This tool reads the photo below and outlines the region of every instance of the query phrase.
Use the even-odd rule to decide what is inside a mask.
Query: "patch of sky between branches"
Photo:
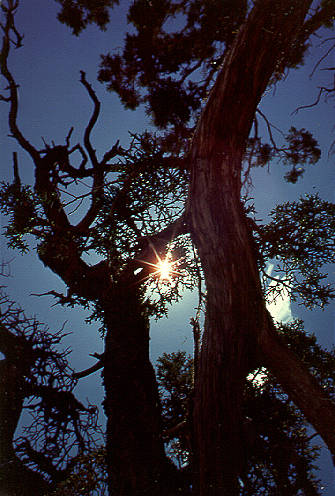
[[[293,320],[293,316],[292,314],[290,292],[288,288],[283,286],[282,288],[281,295],[266,304],[268,310],[275,321],[285,324]],[[267,267],[266,272],[270,277],[274,268],[274,264],[270,263]],[[279,283],[272,280],[268,287],[270,287]]]

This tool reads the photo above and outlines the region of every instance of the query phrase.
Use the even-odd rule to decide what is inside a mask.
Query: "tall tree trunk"
[[[199,252],[206,280],[208,299],[204,338],[200,359],[194,412],[196,456],[198,471],[198,491],[200,495],[239,495],[238,477],[241,472],[245,455],[241,409],[245,377],[253,364],[264,356],[264,361],[276,376],[288,393],[319,431],[324,433],[329,447],[334,449],[334,408],[304,368],[300,366],[296,357],[277,339],[263,299],[257,265],[257,253],[250,228],[240,200],[242,157],[258,103],[272,76],[293,40],[302,28],[311,0],[265,0],[257,2],[227,55],[199,122],[191,148],[191,181],[187,211],[194,241]],[[318,391],[313,415],[308,414],[307,396]],[[297,377],[289,374],[290,365],[300,371]],[[318,418],[317,411],[325,413],[331,421]]]
[[[104,372],[103,372],[106,395],[104,405],[107,418],[107,460],[109,472],[109,493],[116,496],[171,495],[176,493],[176,481],[177,471],[165,455],[161,427],[161,409],[155,373],[149,358],[149,324],[146,308],[136,287],[130,283],[124,282],[117,285],[108,299],[104,303],[107,331],[105,343]]]
[[[205,272],[208,295],[204,339],[201,351],[195,402],[195,430],[196,453],[199,468],[200,494],[239,494],[238,475],[242,472],[245,459],[243,436],[242,405],[245,377],[256,362],[257,344],[253,327],[258,330],[263,328],[263,306],[262,295],[251,235],[236,188],[236,181],[231,177],[229,166],[222,168],[209,166],[206,170],[217,177],[212,183],[211,194],[214,202],[203,202],[205,194],[197,193],[197,202],[204,207],[200,214],[211,221],[206,234],[199,229],[199,222],[194,233],[194,240],[198,248]],[[221,171],[228,171],[227,177],[222,177]]]
[[[70,240],[67,245],[63,242],[63,258],[58,257],[59,249],[59,239],[55,236],[39,250],[39,254],[44,263],[60,276],[70,289],[71,293],[96,303],[103,316],[106,331],[103,375],[105,390],[104,408],[107,418],[107,462],[109,493],[116,496],[168,495],[175,494],[176,490],[173,484],[178,484],[178,472],[165,455],[164,444],[161,434],[161,410],[155,373],[149,358],[149,323],[146,304],[133,269],[125,269],[116,280],[112,277],[108,263],[104,262],[90,267],[81,259],[75,244]]]

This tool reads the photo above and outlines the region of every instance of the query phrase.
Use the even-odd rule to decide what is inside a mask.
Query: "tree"
[[[282,77],[285,70],[302,64],[310,36],[323,26],[331,27],[334,20],[334,3],[321,0],[312,10],[312,2],[289,0],[278,1],[234,2],[234,7],[228,2],[149,2],[140,0],[131,5],[128,17],[136,29],[135,34],[127,35],[124,54],[103,56],[99,78],[112,90],[118,92],[126,106],[133,108],[144,101],[158,126],[170,126],[170,133],[180,134],[180,128],[187,134],[185,124],[191,117],[198,122],[188,149],[187,160],[191,173],[189,195],[186,205],[186,220],[201,259],[208,294],[205,330],[197,378],[194,420],[200,494],[239,494],[238,476],[244,463],[241,414],[243,384],[246,376],[259,361],[270,370],[320,434],[334,455],[334,406],[315,381],[301,365],[296,356],[281,342],[266,309],[259,276],[258,255],[251,226],[241,201],[243,162],[258,105],[266,88]],[[299,156],[299,143],[304,143],[304,129],[298,143],[294,137],[296,130],[292,129],[290,141],[292,154],[287,158],[292,167],[286,178],[294,183],[302,172],[296,164],[315,160],[318,156],[313,143],[308,137],[310,149],[314,148],[312,155]],[[176,32],[165,29],[166,23],[179,13],[182,27]],[[198,85],[189,77],[202,67],[206,75]],[[259,149],[261,158],[270,158],[270,151],[278,152],[276,145]],[[210,88],[210,94],[198,119],[199,101]],[[169,100],[169,109],[163,102]],[[225,412],[225,422],[220,421]]]
[[[241,477],[242,482],[241,495],[305,494],[314,495],[321,494],[319,481],[315,478],[314,469],[319,447],[313,445],[315,436],[308,431],[305,418],[288,398],[274,378],[265,368],[261,367],[248,376],[244,389],[243,424],[245,435],[245,449],[248,453],[248,460]],[[192,412],[194,381],[193,358],[180,351],[175,353],[164,353],[158,360],[157,377],[162,405],[162,431],[168,453],[176,461],[183,478],[188,485],[192,484]],[[333,396],[335,352],[323,350],[317,343],[314,335],[306,335],[302,322],[297,320],[288,325],[279,325],[278,331],[288,345],[301,356],[304,363],[317,378],[325,389]],[[78,457],[76,465],[67,480],[59,484],[54,494],[74,496],[89,492],[90,488],[96,488],[105,464],[103,450],[100,449],[82,457]]]
[[[0,459],[1,463],[0,480],[0,492],[10,495],[43,495],[54,488],[61,481],[66,479],[78,457],[95,447],[96,437],[99,432],[97,426],[97,409],[90,404],[87,408],[72,394],[76,383],[67,362],[68,351],[58,351],[57,347],[65,333],[61,331],[51,334],[36,319],[28,318],[1,290],[0,331],[0,349],[4,356],[0,363],[0,439]],[[32,420],[15,439],[16,429],[25,408],[30,412]]]
[[[239,494],[239,478],[244,466],[242,415],[244,383],[249,372],[262,365],[268,368],[334,452],[334,406],[316,381],[281,340],[266,309],[259,275],[261,258],[253,232],[253,225],[241,200],[244,160],[249,156],[261,164],[276,154],[283,153],[291,169],[286,178],[294,183],[302,173],[296,165],[316,162],[319,153],[315,142],[305,130],[290,129],[287,148],[279,149],[270,139],[271,145],[259,144],[255,116],[258,104],[266,88],[281,77],[284,70],[302,63],[308,38],[322,26],[329,26],[333,22],[334,4],[324,0],[308,15],[311,2],[293,0],[245,2],[225,2],[148,2],[141,0],[133,3],[128,17],[138,32],[128,36],[123,56],[105,56],[99,78],[120,94],[125,105],[135,108],[141,101],[146,103],[158,126],[169,128],[160,138],[161,162],[169,170],[190,172],[190,187],[184,217],[165,227],[159,236],[150,230],[151,242],[159,245],[157,251],[171,239],[170,235],[190,231],[201,258],[207,289],[207,314],[201,354],[197,367],[194,418],[195,434],[195,466],[199,472],[197,486],[200,494]],[[93,167],[87,168],[82,147],[70,148],[70,133],[63,148],[53,146],[39,152],[26,141],[17,126],[17,88],[7,66],[9,36],[3,50],[2,72],[10,88],[10,130],[19,143],[33,158],[37,172],[35,188],[51,231],[44,234],[39,257],[64,279],[70,290],[69,299],[74,295],[96,303],[98,311],[103,309],[106,328],[116,327],[120,332],[106,335],[105,371],[106,397],[113,392],[118,412],[126,412],[128,405],[118,404],[121,384],[123,392],[132,386],[115,380],[115,377],[129,377],[136,366],[125,369],[125,356],[119,349],[131,349],[126,358],[135,365],[147,363],[147,330],[131,337],[125,335],[121,322],[115,316],[122,303],[117,295],[125,295],[143,321],[143,293],[131,295],[128,290],[136,269],[149,270],[136,259],[148,261],[148,238],[142,239],[128,265],[122,257],[131,253],[120,250],[112,261],[118,266],[112,273],[106,260],[100,265],[90,267],[80,258],[89,235],[94,240],[90,225],[99,220],[100,200],[104,173],[121,171],[121,187],[115,193],[124,208],[137,206],[123,201],[123,196],[132,180],[139,180],[139,171],[129,175],[126,163],[113,169],[111,149],[99,162],[90,141],[90,135],[98,114],[98,104],[83,74],[82,81],[95,104],[95,111],[85,132],[84,146]],[[60,175],[73,180],[79,177],[91,177],[93,181],[92,202],[87,215],[75,226],[69,224],[59,197]],[[116,480],[121,473],[126,482],[132,479],[126,468],[139,466],[134,446],[125,430],[120,443],[110,444],[111,455],[109,466]],[[87,6],[73,0],[60,3],[68,9],[60,20],[71,23],[71,16],[65,17],[72,7],[76,8],[77,34],[84,25],[77,22],[96,4]],[[150,433],[143,418],[132,418],[132,426],[138,421],[138,440],[144,432],[146,441],[157,437],[157,416],[153,407]],[[150,452],[158,455],[146,460],[146,472],[142,465],[137,472],[143,475],[155,473],[156,462],[162,460],[162,443],[156,443]],[[186,25],[177,34],[164,29],[166,21],[179,14]],[[83,155],[82,167],[71,167],[62,154],[65,147],[68,156],[76,151]],[[107,402],[110,438],[118,439],[115,426],[118,419]],[[117,449],[133,455],[133,459],[120,469],[116,455]],[[148,383],[148,391],[155,391],[155,382],[144,374],[140,387]],[[131,223],[129,208],[124,223],[126,231],[138,234]],[[200,82],[190,76],[201,68],[206,70],[206,78]],[[202,99],[210,89],[210,94],[199,116]],[[63,251],[63,260],[56,256],[61,240]],[[109,218],[99,226],[108,233]],[[147,405],[158,395],[145,394]],[[133,320],[126,323],[128,329],[139,325]],[[98,287],[106,288],[103,295],[93,291]],[[142,356],[138,359],[139,343],[143,343]],[[255,135],[252,141],[249,137],[254,122]],[[100,2],[100,7],[109,6],[111,2]],[[112,312],[108,306],[112,300],[115,305]],[[137,376],[133,374],[131,384],[136,383]],[[165,101],[176,103],[167,108]]]
[[[288,398],[272,376],[263,367],[248,376],[245,386],[245,394],[243,410],[245,436],[245,448],[248,452],[248,462],[242,475],[243,488],[240,494],[247,495],[260,494],[273,495],[278,493],[295,495],[299,493],[314,495],[321,494],[319,481],[315,478],[314,469],[319,447],[313,445],[315,435],[308,434],[306,421],[301,413]],[[178,466],[185,484],[192,485],[192,412],[194,381],[193,358],[180,351],[171,354],[164,353],[158,360],[157,377],[162,405],[162,431],[167,451]],[[289,325],[279,326],[279,331],[289,345],[301,353],[305,363],[331,395],[333,394],[334,372],[334,350],[327,352],[318,346],[314,335],[306,335],[301,321],[295,321]],[[72,472],[66,480],[61,482],[52,494],[74,496],[88,493],[92,489],[96,489],[100,481],[104,481],[105,458],[103,448],[77,458]]]
[[[203,264],[208,294],[207,320],[205,334],[206,345],[202,350],[195,410],[200,476],[200,494],[238,494],[238,474],[241,469],[243,438],[241,418],[242,384],[255,359],[266,365],[320,434],[334,454],[334,407],[322,390],[278,337],[266,308],[260,285],[257,257],[251,229],[241,205],[241,175],[243,155],[258,103],[270,80],[292,43],[297,40],[297,32],[305,35],[304,24],[311,2],[257,2],[246,23],[241,27],[220,71],[197,128],[191,150],[192,164],[189,209],[194,240]],[[231,480],[231,489],[223,477],[221,466],[226,466]],[[209,465],[210,454],[215,440],[217,449]],[[219,417],[225,412],[225,424],[220,426]],[[228,445],[234,447],[228,454],[224,447]],[[222,119],[223,108],[230,119]],[[236,292],[237,279],[241,290]],[[209,189],[212,195],[203,195]]]
[[[38,242],[37,252],[41,261],[63,280],[68,289],[67,295],[50,291],[60,303],[72,306],[79,304],[92,307],[92,319],[101,320],[106,349],[100,360],[106,394],[104,404],[107,421],[106,447],[110,494],[174,494],[180,483],[176,470],[165,454],[161,431],[160,404],[154,370],[149,359],[149,315],[163,313],[165,302],[178,298],[178,284],[187,256],[185,248],[181,261],[175,260],[171,269],[171,284],[165,284],[161,277],[161,263],[178,254],[178,243],[172,243],[174,236],[186,233],[184,219],[174,205],[184,197],[186,175],[182,168],[170,168],[154,137],[147,134],[134,136],[129,148],[124,150],[117,142],[99,159],[91,141],[92,132],[99,116],[100,102],[82,71],[80,80],[93,104],[93,113],[84,131],[83,144],[70,145],[72,128],[61,145],[46,144],[42,151],[33,146],[22,133],[18,124],[18,88],[7,63],[11,47],[21,47],[22,38],[15,26],[14,15],[19,3],[10,0],[1,6],[4,13],[1,71],[8,84],[9,95],[1,99],[9,103],[9,128],[18,143],[31,157],[35,172],[34,189],[21,184],[16,155],[14,155],[14,182],[3,185],[1,199],[3,211],[11,216],[7,232],[11,246],[26,250],[25,235],[33,234]],[[91,192],[83,194],[77,181],[84,178],[91,182]],[[100,257],[100,261],[92,265],[83,257],[93,251]],[[155,302],[146,297],[146,290],[155,287],[159,291]],[[77,211],[84,201],[84,213],[78,221]],[[73,166],[70,161],[80,158],[80,166]],[[167,208],[166,201],[173,203],[173,207]]]

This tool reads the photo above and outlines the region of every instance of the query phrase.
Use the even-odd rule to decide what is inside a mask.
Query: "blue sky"
[[[121,46],[123,34],[126,28],[125,15],[125,2],[114,10],[112,26],[104,33],[91,26],[78,38],[71,35],[70,31],[56,20],[57,4],[52,0],[22,0],[17,17],[17,26],[24,34],[24,48],[11,53],[10,67],[20,87],[19,123],[27,138],[38,148],[43,146],[42,139],[63,143],[70,128],[74,126],[73,143],[80,141],[91,111],[91,102],[79,81],[80,70],[84,70],[103,104],[100,120],[93,134],[94,145],[102,154],[118,139],[125,145],[128,140],[128,131],[142,131],[151,124],[142,109],[135,112],[125,111],[115,95],[106,92],[105,88],[95,80],[100,54]],[[269,174],[265,169],[253,171],[253,187],[249,194],[254,197],[259,219],[266,219],[267,213],[275,204],[293,199],[306,193],[317,192],[325,199],[335,202],[335,156],[327,156],[335,135],[334,102],[321,103],[318,107],[291,115],[297,107],[314,102],[320,85],[328,83],[329,72],[318,72],[310,79],[313,66],[324,51],[315,38],[315,46],[305,67],[298,71],[292,71],[283,82],[266,94],[260,108],[274,124],[287,133],[290,126],[305,127],[314,133],[322,148],[322,158],[318,164],[306,168],[305,176],[296,185],[288,184],[283,180],[284,165],[272,164]],[[8,286],[9,294],[23,306],[28,314],[34,314],[53,329],[59,329],[66,320],[66,330],[73,331],[64,344],[73,347],[73,367],[80,370],[92,365],[93,360],[88,353],[102,352],[102,344],[96,326],[83,323],[87,314],[82,310],[71,310],[52,307],[54,301],[47,297],[39,298],[30,296],[31,293],[42,293],[53,289],[62,291],[64,287],[60,280],[38,261],[35,252],[22,256],[6,249],[6,240],[1,239],[1,259],[10,261],[11,276],[2,283]],[[170,352],[182,348],[192,351],[192,339],[189,321],[195,312],[196,295],[186,294],[184,300],[172,308],[168,318],[152,324],[151,352],[153,359],[165,351]],[[334,303],[324,311],[307,311],[285,299],[280,312],[304,319],[308,330],[315,332],[323,345],[332,346],[334,342]],[[31,182],[33,175],[32,164],[27,156],[8,135],[7,120],[7,105],[1,101],[0,112],[1,131],[0,136],[1,162],[0,166],[2,179],[9,180],[12,174],[12,153],[17,150],[22,181]],[[98,403],[102,400],[102,391],[97,385],[101,377],[99,373],[83,380],[77,389],[81,396]],[[333,476],[327,455],[325,455],[323,476],[326,484],[330,485]],[[334,55],[322,66],[335,66]],[[334,281],[334,268],[330,267],[330,276]]]

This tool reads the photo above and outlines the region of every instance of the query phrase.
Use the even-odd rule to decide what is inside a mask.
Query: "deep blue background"
[[[56,20],[58,7],[53,0],[22,0],[16,19],[17,27],[25,35],[23,48],[12,52],[9,63],[16,80],[20,86],[19,124],[26,137],[38,148],[43,148],[42,136],[47,142],[63,143],[70,128],[75,126],[72,143],[80,141],[93,106],[79,80],[79,71],[84,70],[103,104],[100,119],[93,134],[94,147],[103,154],[118,138],[124,146],[129,142],[128,131],[141,132],[152,124],[142,108],[134,112],[124,110],[117,98],[96,81],[97,69],[100,55],[121,46],[124,32],[127,28],[125,17],[128,1],[124,1],[112,14],[112,23],[105,33],[92,26],[77,38],[71,35],[70,31]],[[310,79],[310,75],[315,64],[325,51],[325,46],[320,46],[318,38],[314,38],[314,45],[303,69],[289,73],[285,80],[266,93],[260,108],[273,123],[285,132],[293,125],[298,128],[305,127],[314,133],[322,148],[322,158],[318,164],[308,167],[302,180],[295,185],[288,184],[282,179],[286,168],[281,164],[272,164],[269,172],[264,169],[253,171],[253,187],[249,193],[255,200],[259,219],[266,220],[267,213],[275,204],[294,199],[309,192],[319,192],[324,199],[334,201],[335,172],[333,155],[328,153],[335,136],[334,101],[322,102],[315,108],[292,114],[298,106],[312,103],[315,99],[320,85],[329,85],[329,71],[319,71]],[[54,302],[50,297],[37,298],[29,295],[52,290],[64,290],[63,282],[39,262],[35,252],[22,256],[6,249],[6,240],[1,236],[1,260],[10,261],[11,277],[3,281],[11,297],[21,304],[29,316],[33,314],[54,329],[59,329],[66,320],[65,329],[73,333],[64,340],[64,345],[72,347],[71,364],[78,371],[95,363],[88,353],[102,352],[103,345],[96,326],[85,324],[86,311],[52,307]],[[172,308],[167,319],[152,323],[151,338],[151,354],[154,361],[160,354],[184,348],[192,353],[192,338],[189,320],[194,315],[197,296],[187,293],[182,302]],[[306,329],[316,333],[321,344],[330,348],[334,342],[334,303],[325,310],[307,311],[297,305],[290,306],[289,301],[284,301],[276,314],[285,319],[292,316],[305,319]],[[1,101],[0,111],[1,123],[0,143],[1,157],[1,179],[9,180],[12,176],[12,152],[18,151],[20,174],[24,182],[31,183],[33,176],[32,164],[26,153],[19,149],[14,140],[8,137],[7,104]],[[78,395],[100,405],[103,395],[99,372],[81,381],[77,389]],[[328,452],[322,454],[322,477],[327,495],[333,494],[334,475]],[[335,66],[333,54],[320,67]],[[334,281],[334,268],[330,267],[330,278]],[[2,227],[7,220],[2,219]]]

